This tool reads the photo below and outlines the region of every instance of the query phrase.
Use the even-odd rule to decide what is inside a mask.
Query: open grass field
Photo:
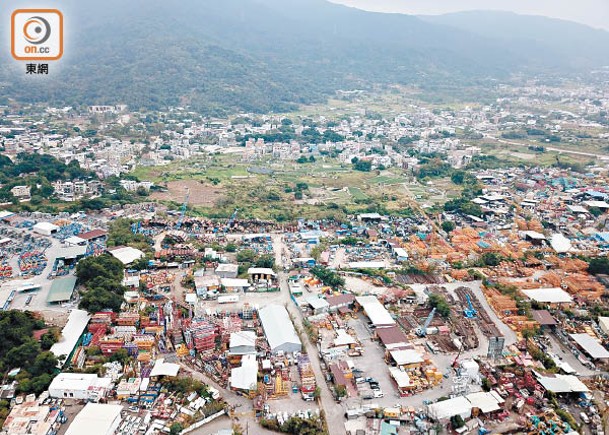
[[[331,159],[304,164],[263,160],[252,163],[241,162],[238,155],[221,155],[210,157],[197,157],[186,162],[177,161],[161,167],[141,167],[131,173],[140,179],[153,181],[161,187],[167,188],[167,192],[158,192],[151,195],[153,199],[176,206],[182,203],[186,194],[186,188],[190,188],[189,214],[216,217],[229,217],[237,207],[241,217],[284,220],[300,217],[309,218],[319,218],[363,212],[381,206],[388,210],[401,210],[408,206],[409,196],[403,185],[408,179],[399,169],[369,172],[354,171],[350,166]],[[298,183],[304,183],[307,187],[303,192],[303,200],[296,200],[294,192]],[[247,171],[251,167],[271,169],[273,173],[269,175],[253,174]]]
[[[190,180],[172,181],[167,183],[167,192],[156,192],[151,195],[152,200],[179,202],[184,200],[185,196],[189,191],[189,204],[192,206],[206,206],[210,207],[215,205],[222,196],[223,190],[214,186],[209,185],[202,181],[191,179]]]

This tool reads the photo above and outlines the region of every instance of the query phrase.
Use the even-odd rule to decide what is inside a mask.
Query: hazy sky
[[[504,10],[524,14],[541,15],[583,23],[595,27],[609,30],[609,0],[331,0],[331,1],[372,11],[387,12],[397,12],[413,14],[438,14],[468,10]]]

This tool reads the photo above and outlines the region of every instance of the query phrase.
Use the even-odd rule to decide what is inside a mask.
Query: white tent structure
[[[269,305],[259,310],[259,316],[266,336],[272,352],[276,353],[282,351],[286,353],[291,353],[300,352],[303,347],[285,307],[278,305]]]
[[[457,415],[459,415],[464,419],[471,417],[472,406],[471,402],[464,396],[458,396],[451,399],[446,400],[427,405],[427,412],[430,418],[437,421],[445,420]]]
[[[33,228],[33,231],[38,234],[46,236],[50,236],[54,233],[56,233],[59,229],[59,227],[49,222],[40,222],[36,224],[35,224]]]
[[[112,255],[120,261],[125,265],[128,265],[141,258],[145,256],[144,252],[138,249],[130,247],[120,247],[110,250],[111,255]]]

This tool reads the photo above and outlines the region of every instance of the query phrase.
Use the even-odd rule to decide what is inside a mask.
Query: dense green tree
[[[265,254],[258,257],[254,262],[256,266],[256,267],[267,268],[273,268],[275,264],[275,259],[273,255],[269,254]]]
[[[449,233],[453,231],[456,227],[455,223],[451,221],[443,221],[442,224],[442,228],[445,232]]]
[[[588,272],[594,275],[605,274],[609,274],[609,257],[605,256],[601,257],[594,258],[589,261]]]
[[[238,252],[236,257],[238,262],[245,263],[243,262],[252,263],[254,262],[256,258],[256,252],[250,249],[246,249],[239,252]]]
[[[49,331],[42,335],[40,344],[42,349],[45,350],[49,350],[52,346],[54,344],[57,342],[57,335],[55,331],[51,330],[49,330]]]
[[[353,164],[353,169],[358,171],[365,172],[370,172],[372,168],[372,164],[371,161],[367,160],[358,160]]]
[[[324,284],[334,288],[345,286],[345,282],[344,278],[334,271],[328,268],[320,266],[316,266],[310,269],[310,273],[320,279]]]
[[[441,315],[442,317],[447,318],[450,316],[450,306],[446,300],[443,296],[439,294],[434,293],[429,295],[429,299],[428,302],[431,307],[436,308],[437,313]]]
[[[170,427],[170,435],[179,435],[183,429],[184,429],[182,424],[178,422],[174,422]]]
[[[115,279],[123,274],[124,268],[123,264],[116,258],[109,254],[105,254],[95,257],[89,257],[82,260],[78,263],[76,270],[76,275],[81,282],[81,283],[86,284],[90,281],[96,278],[106,278]]]
[[[494,252],[487,252],[482,255],[481,258],[482,263],[486,266],[489,266],[494,267],[499,265],[502,260],[502,257],[498,254]]]

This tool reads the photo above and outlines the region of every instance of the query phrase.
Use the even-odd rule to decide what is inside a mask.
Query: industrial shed
[[[38,234],[46,236],[50,236],[55,233],[58,232],[59,228],[58,226],[53,224],[49,222],[39,222],[33,226],[33,231]]]
[[[313,310],[314,315],[325,313],[329,312],[329,306],[328,302],[324,299],[320,298],[316,296],[309,296],[306,300],[307,303]]]
[[[256,354],[256,333],[253,331],[241,331],[237,332],[230,333],[229,348],[229,355],[239,355]]]
[[[59,303],[66,302],[70,300],[74,291],[76,284],[77,278],[73,276],[63,278],[54,280],[52,283],[50,290],[47,297],[47,303]]]
[[[52,381],[48,389],[50,397],[55,398],[66,398],[91,401],[95,402],[106,396],[108,392],[112,389],[112,382],[111,378],[99,378],[96,374],[74,373],[60,373]]]
[[[61,336],[58,342],[53,345],[50,350],[58,359],[58,367],[61,368],[65,363],[69,361],[71,355],[79,341],[90,319],[90,315],[85,310],[73,309],[70,313],[67,323],[62,330]]]
[[[585,392],[589,391],[588,387],[580,381],[578,377],[573,375],[562,375],[558,374],[551,376],[545,376],[535,372],[534,373],[540,384],[548,391],[555,393],[562,393]]]
[[[121,412],[123,409],[123,405],[88,403],[74,419],[66,431],[65,435],[80,435],[84,434],[91,435],[113,435],[121,422]]]
[[[571,303],[573,299],[567,292],[560,288],[544,288],[540,289],[522,290],[522,291],[528,298],[537,302],[543,303],[556,304],[567,303]]]
[[[229,380],[231,389],[236,390],[241,390],[247,392],[256,390],[257,388],[258,364],[255,355],[244,355],[242,359],[242,365],[231,370],[230,382]]]
[[[378,300],[375,296],[362,296],[356,297],[356,301],[363,309],[365,314],[376,328],[389,327],[394,326],[396,323],[392,316]]]
[[[472,403],[463,396],[456,396],[458,397],[427,405],[427,412],[429,417],[437,421],[447,420],[453,416],[459,415],[464,419],[471,417]]]
[[[237,278],[238,274],[238,265],[236,264],[220,264],[216,267],[215,272],[215,274],[221,278]]]
[[[595,338],[585,333],[578,334],[570,334],[570,336],[584,352],[588,355],[593,359],[609,359],[609,351]]]
[[[303,347],[285,307],[278,305],[269,305],[259,310],[259,317],[272,352],[276,353],[282,351],[288,353],[300,352]]]
[[[178,364],[165,362],[164,358],[160,358],[156,360],[154,365],[150,373],[151,378],[163,376],[172,377],[176,377],[179,371],[180,367]]]

